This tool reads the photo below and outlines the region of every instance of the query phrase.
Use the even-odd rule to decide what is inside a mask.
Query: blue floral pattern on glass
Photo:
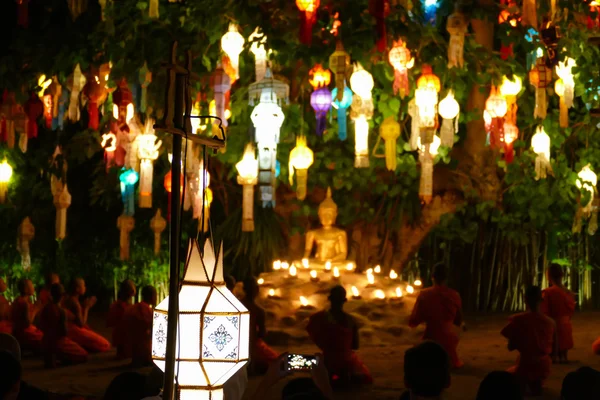
[[[221,352],[225,346],[233,339],[231,335],[227,332],[226,328],[221,324],[209,337],[209,339],[216,347]]]

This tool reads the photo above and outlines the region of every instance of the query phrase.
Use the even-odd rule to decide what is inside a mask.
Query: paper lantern
[[[508,107],[506,99],[498,92],[497,88],[493,86],[491,90],[490,95],[486,101],[486,106],[485,110],[491,119],[490,132],[490,148],[502,148],[504,140],[503,132],[504,122],[504,118],[508,111]]]
[[[220,118],[224,127],[227,127],[228,125],[227,119],[225,115],[225,101],[226,93],[230,91],[231,85],[231,79],[226,73],[221,63],[218,63],[216,68],[211,76],[211,84],[213,88],[214,95],[216,116]]]
[[[31,270],[30,242],[35,236],[35,228],[31,221],[29,217],[25,217],[21,223],[18,227],[17,236],[17,250],[21,256],[21,265],[24,271],[28,271]]]
[[[198,219],[199,221],[199,228],[202,228],[204,232],[208,231],[209,226],[208,222],[210,218],[210,206],[212,202],[212,192],[209,187],[210,183],[210,174],[204,166],[204,161],[202,158],[195,166],[195,173],[190,174],[190,184],[189,191],[193,196],[193,218]]]
[[[568,109],[573,106],[574,92],[574,77],[571,69],[576,66],[575,60],[568,57],[563,61],[559,62],[556,68],[556,72],[559,78],[555,84],[555,92],[560,98],[560,127],[566,128],[569,124],[568,117]]]
[[[351,110],[351,117],[355,124],[355,168],[369,168],[369,148],[368,144],[369,130],[369,121],[372,117],[374,108],[372,97],[372,90],[374,86],[373,76],[359,64],[357,64],[350,79],[351,86],[356,95],[353,99]]]
[[[547,105],[546,90],[552,82],[552,69],[546,66],[546,64],[543,58],[538,58],[534,67],[529,73],[530,82],[536,89],[536,100],[534,113],[534,117],[537,118],[545,119],[547,114]]]
[[[516,124],[517,120],[517,95],[521,92],[522,88],[522,80],[518,75],[514,75],[512,80],[505,76],[503,78],[501,86],[499,88],[500,94],[505,98],[507,105],[508,110],[505,119],[512,124]]]
[[[137,137],[138,145],[138,156],[141,160],[140,167],[139,208],[152,208],[152,200],[153,162],[159,157],[159,150],[162,144],[162,140],[158,140],[154,132],[154,120],[148,118],[145,125],[145,132]]]
[[[162,232],[166,229],[167,223],[165,219],[162,216],[161,210],[157,209],[155,216],[150,220],[150,226],[154,234],[154,254],[157,255],[160,253],[161,241],[161,236]]]
[[[46,129],[51,129],[52,125],[53,101],[53,96],[51,92],[47,90],[52,83],[52,79],[46,79],[46,75],[41,75],[38,81],[38,86],[42,89],[38,92],[38,96],[43,104],[43,112],[45,123]]]
[[[592,15],[588,15],[587,18],[587,25],[588,29],[593,30],[597,30],[600,26],[600,6],[599,8],[600,3],[598,1],[592,0],[589,4],[589,10],[590,14],[595,14],[595,18],[592,18]]]
[[[117,139],[114,133],[110,132],[102,135],[101,147],[103,147],[105,151],[105,155],[104,155],[107,173],[114,162],[115,152],[117,148]]]
[[[421,143],[419,137],[419,149],[420,151],[419,158],[421,165],[421,172],[419,188],[419,197],[425,204],[429,204],[433,198],[433,181],[434,159],[438,153],[441,142],[440,138],[436,135],[433,135],[431,143]]]
[[[332,95],[328,88],[324,86],[316,90],[311,94],[311,98],[310,103],[313,108],[315,112],[317,121],[316,132],[318,136],[322,136],[323,132],[325,131],[326,125],[326,116],[328,112],[332,105]]]
[[[119,177],[121,187],[121,191],[122,199],[124,206],[124,215],[133,216],[135,211],[134,199],[135,191],[135,185],[139,179],[139,174],[135,170],[131,169],[124,169]]]
[[[274,78],[271,69],[267,67],[266,69],[264,78],[259,81],[254,83],[249,86],[249,105],[253,106],[261,101],[266,102],[273,102],[279,104],[280,106],[289,102],[289,85],[284,82]]]
[[[28,101],[24,105],[24,111],[27,116],[27,120],[26,131],[28,139],[37,138],[38,134],[38,120],[43,114],[44,110],[44,106],[42,102],[39,98],[35,92],[31,92]]]
[[[597,176],[588,163],[578,174],[578,178],[576,182],[577,187],[584,190],[588,192],[590,196],[588,202],[584,205],[582,205],[583,211],[587,214],[591,213],[592,209],[592,205],[594,198],[596,189],[597,181]]]
[[[536,28],[538,27],[537,14],[537,7],[536,0],[523,0],[522,11],[522,19],[523,25],[528,26],[528,25]]]
[[[457,101],[455,100],[453,91],[449,89],[447,96],[441,100],[438,107],[440,116],[442,117],[442,123],[440,132],[441,146],[453,147],[455,133],[458,133],[458,118],[460,111],[460,107]]]
[[[320,4],[320,0],[296,0],[296,5],[302,14],[302,19],[300,33],[300,42],[306,45],[310,45],[312,41],[312,29],[313,25],[316,21],[317,17],[317,10]]]
[[[0,164],[0,204],[4,204],[6,201],[6,197],[8,189],[8,183],[9,183],[13,173],[13,170],[6,158]]]
[[[450,39],[448,49],[448,68],[452,68],[456,67],[463,68],[464,64],[464,47],[465,35],[467,32],[469,23],[467,17],[457,9],[459,8],[458,2],[455,8],[455,12],[448,17],[446,28],[450,35]]]
[[[422,74],[417,82],[417,88],[415,92],[415,101],[418,111],[419,131],[422,143],[430,143],[433,139],[434,133],[437,128],[438,100],[438,94],[441,88],[439,79],[432,71],[429,65],[422,66]]]
[[[388,59],[395,72],[395,77],[393,87],[394,94],[399,94],[402,99],[410,93],[408,77],[408,70],[413,68],[414,64],[414,59],[411,54],[410,50],[406,46],[406,42],[399,40],[394,42],[394,44],[388,55]]]
[[[289,160],[289,181],[291,186],[293,183],[294,169],[296,172],[296,178],[297,182],[296,195],[299,200],[303,200],[306,198],[307,190],[307,172],[309,167],[313,164],[314,158],[313,152],[307,145],[306,137],[299,135],[296,139],[296,147],[294,147],[290,153]]]
[[[414,151],[418,149],[418,143],[420,139],[420,129],[419,114],[419,110],[416,104],[416,99],[413,97],[408,104],[408,113],[411,118],[411,132],[409,140],[409,145],[411,150]]]
[[[124,261],[130,259],[130,235],[131,231],[135,228],[135,220],[133,216],[123,214],[117,218],[117,227],[120,232],[120,259]]]
[[[511,163],[514,159],[514,150],[513,145],[514,141],[518,139],[519,131],[517,126],[512,123],[505,121],[503,131],[504,129],[504,159],[507,163]]]
[[[316,64],[309,72],[309,82],[314,89],[329,85],[331,81],[331,72],[327,69],[323,69],[322,64]]]
[[[227,54],[234,70],[235,70],[235,80],[239,79],[239,56],[242,52],[245,41],[244,37],[239,33],[236,25],[230,22],[228,31],[221,39],[221,47],[223,51]]]
[[[532,136],[531,144],[533,152],[537,154],[535,161],[535,179],[537,180],[546,178],[548,173],[552,174],[552,168],[550,164],[550,150],[551,142],[549,137],[542,126],[538,126],[536,133]]]
[[[257,82],[263,79],[265,75],[267,66],[267,52],[266,47],[267,37],[264,33],[260,32],[258,26],[248,39],[248,41],[252,43],[250,49],[253,54],[255,58],[255,68],[256,80]]]
[[[14,92],[9,92],[8,90],[4,90],[2,97],[2,102],[0,105],[0,141],[5,142],[9,149],[13,149],[15,144],[15,132],[19,123],[24,127],[25,115],[23,109],[16,101]]]
[[[179,398],[204,400],[223,399],[223,385],[240,369],[248,362],[249,356],[250,318],[249,312],[226,287],[223,276],[223,253],[222,246],[217,259],[211,244],[207,240],[202,256],[197,241],[191,241],[184,276],[178,294],[169,294],[178,296],[179,312],[175,317],[177,324],[177,335],[175,369]],[[168,306],[169,296],[154,309],[152,336],[152,359],[161,370],[165,371],[167,340]]]
[[[332,92],[332,96],[333,100],[332,105],[337,111],[338,131],[338,136],[340,140],[347,140],[347,118],[346,113],[348,108],[351,106],[353,98],[353,92],[349,87],[345,86],[343,92],[342,100],[338,100],[338,89],[334,88]]]
[[[373,77],[369,72],[364,69],[360,63],[357,63],[355,66],[354,71],[350,78],[350,84],[353,91],[356,95],[360,97],[364,100],[368,100],[372,98],[372,91],[374,86],[374,82]]]
[[[346,85],[346,77],[350,71],[350,56],[344,49],[342,42],[339,39],[336,44],[336,51],[329,57],[329,68],[334,74],[337,95],[333,97],[338,101],[342,101],[344,94],[344,89]]]
[[[236,164],[236,168],[238,172],[237,182],[243,187],[242,221],[242,232],[250,232],[254,231],[254,221],[253,217],[254,205],[254,187],[258,182],[258,160],[256,159],[254,146],[251,144],[247,144],[241,161]]]
[[[390,171],[395,171],[397,167],[397,140],[400,135],[400,125],[392,115],[384,120],[380,127],[380,137],[384,140],[385,148],[385,156],[386,168]]]
[[[67,83],[67,87],[70,91],[70,95],[68,111],[68,119],[74,122],[78,121],[80,117],[79,102],[79,96],[82,90],[85,85],[87,80],[85,76],[82,72],[79,64],[77,64],[74,70],[72,75],[68,78]]]
[[[127,132],[131,131],[128,125],[130,123],[134,116],[133,94],[129,89],[126,80],[122,79],[119,83],[117,88],[113,94],[113,117],[117,122],[118,126],[121,131]]]
[[[152,19],[158,19],[159,17],[159,0],[150,0],[149,4],[148,17]]]

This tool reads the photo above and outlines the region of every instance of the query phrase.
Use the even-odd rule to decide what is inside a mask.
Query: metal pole
[[[168,314],[167,341],[163,397],[164,400],[175,400],[175,368],[178,319],[178,305],[180,258],[179,254],[180,248],[180,239],[181,175],[181,163],[182,137],[178,135],[173,135],[171,175],[172,179],[170,233],[170,276]],[[175,94],[173,124],[176,129],[185,130],[184,114],[185,110],[185,96],[186,76],[178,73],[175,80]]]

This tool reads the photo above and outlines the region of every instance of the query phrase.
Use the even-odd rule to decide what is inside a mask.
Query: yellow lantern
[[[460,111],[460,107],[454,96],[453,90],[449,90],[447,95],[439,104],[439,113],[442,118],[442,124],[440,132],[441,145],[448,147],[453,147],[454,141],[454,134],[458,132],[458,118]]]
[[[256,159],[254,146],[251,144],[247,144],[244,153],[242,160],[235,165],[238,172],[237,182],[243,186],[242,228],[242,232],[249,232],[254,231],[253,209],[254,207],[254,187],[258,181],[258,160]]]
[[[178,399],[223,399],[223,385],[249,361],[250,317],[247,309],[226,287],[223,275],[223,253],[222,246],[217,259],[210,241],[206,242],[202,256],[197,241],[191,241],[185,272],[179,292],[169,294],[178,296],[179,310],[176,316],[177,330],[176,378],[179,392]],[[168,296],[154,310],[152,334],[152,359],[161,370],[165,371],[167,336],[168,310]]]
[[[552,168],[550,162],[550,150],[551,142],[549,137],[542,126],[538,126],[536,132],[532,138],[531,144],[533,152],[537,154],[535,162],[535,179],[537,180],[546,178],[548,173],[552,174]]]
[[[397,167],[396,148],[397,139],[400,135],[400,125],[392,115],[384,120],[380,128],[380,137],[384,140],[385,144],[385,154],[386,168],[391,171],[395,171]]]
[[[518,75],[513,75],[513,81],[506,76],[503,77],[502,83],[499,89],[500,93],[506,100],[508,109],[507,114],[505,118],[507,122],[516,125],[517,119],[517,111],[518,107],[516,102],[518,94],[522,91],[522,80]]]
[[[355,94],[351,108],[351,117],[355,124],[355,168],[365,168],[369,167],[369,148],[368,144],[369,126],[368,120],[372,118],[374,107],[372,96],[372,90],[374,86],[374,81],[372,75],[361,66],[358,62],[350,79],[351,87]]]
[[[313,164],[314,160],[313,152],[307,145],[306,137],[302,136],[298,136],[296,140],[296,147],[291,151],[289,159],[289,179],[290,185],[293,185],[294,170],[296,170],[297,180],[297,188],[296,192],[298,200],[303,200],[306,198],[307,190],[307,172],[309,167]]]
[[[256,80],[257,82],[263,79],[265,76],[267,65],[267,51],[265,46],[267,41],[267,36],[263,34],[257,26],[254,32],[250,35],[248,39],[251,44],[250,50],[253,54],[255,58],[255,68]]]
[[[148,118],[145,125],[145,133],[137,137],[138,145],[138,156],[141,160],[140,165],[139,204],[139,208],[152,208],[152,193],[153,171],[153,161],[157,159],[159,154],[159,150],[162,144],[161,140],[157,140],[153,127],[154,123],[153,119]]]
[[[588,163],[578,174],[578,179],[576,182],[577,187],[584,190],[588,191],[590,195],[589,201],[583,206],[583,211],[588,215],[592,210],[592,205],[595,194],[597,182],[597,176]]]
[[[336,51],[330,56],[329,61],[329,67],[334,74],[335,78],[335,82],[337,90],[337,100],[339,101],[343,100],[345,84],[346,77],[350,69],[350,56],[344,49],[342,42],[338,40],[336,46]]]
[[[555,89],[556,93],[560,98],[560,127],[566,128],[569,124],[568,119],[568,109],[573,106],[574,92],[574,77],[571,69],[576,66],[576,62],[571,58],[567,57],[564,61],[559,62],[556,68],[556,72],[559,78],[555,84]]]
[[[238,31],[236,24],[231,23],[229,26],[229,30],[221,39],[221,46],[222,50],[226,53],[230,60],[232,66],[235,71],[235,79],[239,79],[239,56],[242,52],[245,41],[243,37]]]
[[[8,184],[13,173],[13,169],[12,168],[5,158],[3,162],[0,165],[0,204],[4,204],[6,200],[6,196],[8,189]]]

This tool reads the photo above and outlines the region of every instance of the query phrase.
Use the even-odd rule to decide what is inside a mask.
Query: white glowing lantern
[[[351,107],[351,111],[350,116],[355,124],[355,168],[365,168],[369,167],[369,148],[368,144],[369,128],[369,121],[373,115],[374,106],[372,98],[372,92],[374,85],[374,81],[372,75],[361,66],[358,62],[350,79],[350,85],[355,94]]]
[[[340,272],[338,268],[339,267],[334,267],[333,270],[333,278],[335,279],[339,279],[340,277]]]
[[[294,278],[297,277],[297,269],[293,264],[289,269],[289,276]]]
[[[289,179],[290,185],[293,185],[294,170],[296,173],[296,178],[297,184],[296,193],[298,200],[303,200],[306,198],[307,190],[307,176],[308,168],[313,164],[314,158],[313,152],[307,145],[306,137],[301,135],[296,138],[296,147],[294,147],[290,153],[289,160]]]
[[[360,294],[358,288],[356,286],[352,286],[352,288],[351,289],[353,298],[359,298],[360,296]]]
[[[440,131],[441,146],[452,147],[454,143],[454,136],[458,131],[458,118],[460,111],[460,107],[454,96],[453,90],[450,90],[445,98],[441,100],[438,107],[440,116],[442,117],[442,125]]]
[[[373,285],[375,281],[374,276],[372,273],[368,273],[367,276],[368,285]]]
[[[229,30],[221,39],[221,46],[222,50],[226,53],[230,60],[231,64],[235,71],[236,75],[236,79],[239,79],[239,56],[242,51],[244,46],[245,40],[242,35],[238,31],[237,27],[234,23],[229,25]]]
[[[325,264],[325,270],[330,271],[332,267],[332,265],[330,261],[327,261]]]
[[[531,143],[532,149],[537,155],[535,162],[535,179],[537,180],[546,178],[548,173],[552,174],[552,168],[550,164],[550,150],[551,142],[549,137],[542,126],[538,126],[536,133],[533,135]]]
[[[268,294],[269,297],[274,297],[275,295],[275,290],[273,289],[269,289]]]
[[[568,56],[565,61],[559,62],[556,68],[556,72],[559,78],[555,83],[555,92],[560,98],[560,119],[559,117],[560,126],[564,128],[568,127],[568,109],[573,106],[574,92],[574,77],[571,69],[576,66],[576,61],[569,57]]]
[[[307,307],[309,304],[308,299],[306,297],[302,296],[301,295],[299,299],[302,307]]]
[[[578,174],[578,178],[576,184],[579,189],[584,189],[590,193],[590,197],[588,203],[582,206],[585,212],[591,211],[591,207],[594,197],[596,189],[597,181],[597,176],[588,163]]]
[[[416,280],[415,280],[413,284],[418,287],[422,286],[422,281],[418,279]]]
[[[376,299],[382,300],[385,299],[385,294],[382,290],[378,289],[379,290],[376,290],[374,295]]]
[[[6,200],[6,196],[8,189],[8,184],[12,176],[13,172],[12,168],[5,158],[4,160],[0,165],[0,204],[4,204]]]
[[[257,281],[258,285],[263,285],[265,281],[264,280],[263,278],[259,278]]]
[[[348,263],[346,266],[346,270],[349,271],[353,271],[354,269],[354,265],[352,263]]]
[[[282,265],[282,264],[280,260],[277,260],[273,262],[273,270],[280,270]]]
[[[307,258],[303,258],[301,262],[302,262],[302,264],[303,268],[308,269],[309,267],[309,260]]]
[[[381,267],[382,266],[378,265],[374,268],[373,272],[374,270],[374,273],[379,274],[381,273]]]
[[[499,89],[502,96],[506,99],[508,110],[505,120],[515,125],[517,121],[517,95],[521,92],[522,88],[522,80],[518,75],[514,75],[512,80],[505,76]]]
[[[397,298],[401,298],[403,295],[402,291],[400,287],[398,287],[395,289],[395,293]]]
[[[282,262],[281,264],[281,268],[285,270],[288,270],[290,266],[288,262]]]
[[[393,280],[398,279],[398,275],[393,269],[390,271],[389,278]]]
[[[197,242],[193,241],[190,246],[185,274],[178,294],[179,300],[179,314],[175,316],[177,324],[177,334],[175,370],[180,399],[223,399],[223,385],[240,369],[247,363],[249,355],[250,316],[248,311],[226,287],[223,276],[223,254],[222,247],[217,258],[210,242],[206,242],[202,256]],[[153,320],[152,349],[152,360],[164,372],[167,346],[168,296],[155,308]]]
[[[250,50],[253,54],[255,58],[255,65],[256,81],[260,81],[264,78],[267,66],[267,52],[265,46],[267,39],[266,35],[259,32],[258,26],[248,39],[251,44]]]
[[[369,268],[366,272],[367,276],[369,274],[373,274],[373,268]]]
[[[248,144],[245,149],[242,160],[235,165],[238,172],[238,176],[237,178],[238,184],[242,185],[243,189],[242,220],[242,232],[249,232],[254,231],[254,221],[253,217],[254,199],[254,187],[258,181],[258,161],[255,156],[255,151],[252,144]]]
[[[315,281],[314,282],[318,281],[317,271],[316,270],[312,270],[311,269],[310,274],[311,281]]]
[[[406,288],[406,292],[409,294],[413,294],[415,290],[414,290],[413,286],[409,285],[407,285]]]
[[[162,141],[158,140],[154,133],[154,121],[151,119],[147,119],[144,134],[137,136],[138,146],[138,156],[141,160],[140,165],[139,203],[140,208],[152,208],[152,193],[153,171],[153,161],[157,159],[159,154],[159,150],[162,144]]]

